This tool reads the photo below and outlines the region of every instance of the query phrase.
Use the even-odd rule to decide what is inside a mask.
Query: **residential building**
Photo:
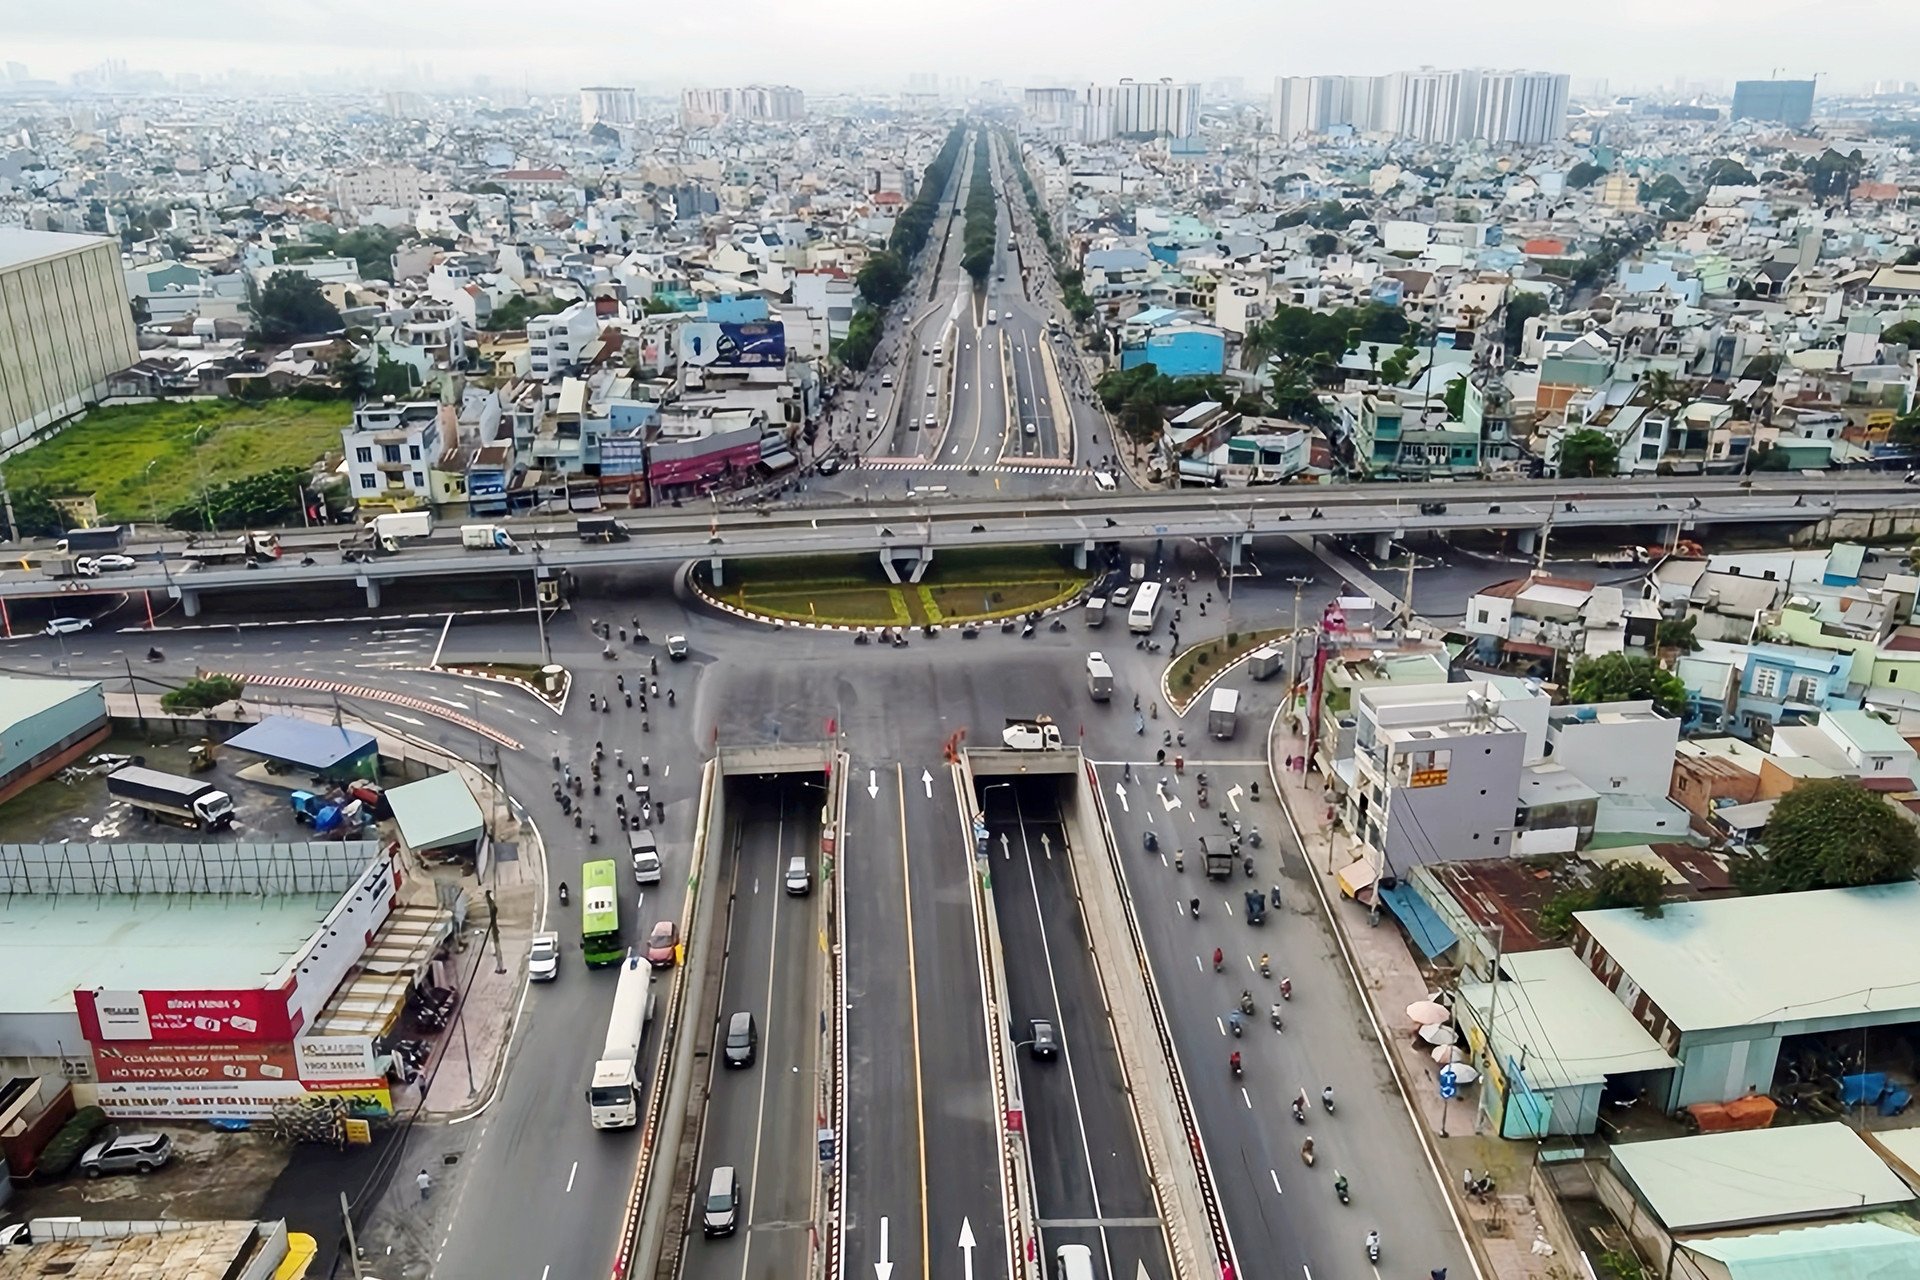
[[[1183,140],[1198,133],[1200,86],[1196,83],[1177,83],[1166,78],[1156,81],[1121,80],[1117,85],[1088,85],[1084,92],[1085,115],[1082,142],[1103,142],[1117,137],[1160,136]]]
[[[108,378],[139,360],[128,290],[118,242],[107,238],[0,228],[0,449],[12,449],[35,432],[75,414],[106,395]]]
[[[529,351],[529,372],[537,379],[554,380],[577,369],[583,362],[591,347],[599,338],[601,327],[594,305],[589,301],[580,301],[554,314],[530,318],[527,324]]]
[[[1862,710],[1838,710],[1825,713],[1819,718],[1819,727],[1839,748],[1854,769],[1863,785],[1879,791],[1912,791],[1920,780],[1920,761],[1914,748],[1890,722],[1871,712]]]
[[[1849,692],[1850,655],[1835,650],[1774,643],[1748,645],[1735,714],[1728,728],[1739,738],[1769,740],[1776,727],[1808,723],[1828,712],[1860,706],[1859,692]]]
[[[596,124],[619,126],[635,124],[639,119],[637,92],[633,87],[595,87],[582,87],[580,91],[580,113],[582,128],[590,128]]]
[[[1731,111],[1732,120],[1753,120],[1803,127],[1810,124],[1816,83],[1812,80],[1744,80],[1736,82]]]
[[[1491,142],[1538,146],[1554,143],[1565,135],[1570,81],[1566,74],[1524,71],[1491,71],[1480,73],[1471,136]]]
[[[1067,88],[1026,88],[1023,93],[1023,110],[1027,120],[1036,127],[1050,131],[1065,129],[1074,125],[1082,97],[1078,91]]]
[[[1132,317],[1123,324],[1120,335],[1120,366],[1123,370],[1152,363],[1160,373],[1168,377],[1219,376],[1225,370],[1225,333],[1221,329],[1187,319],[1173,311],[1155,308]]]
[[[346,468],[352,479],[351,495],[359,506],[382,505],[403,509],[427,505],[434,496],[429,474],[438,465],[449,441],[443,431],[443,406],[437,401],[401,401],[389,396],[381,401],[366,401],[356,406],[352,423],[341,431]]]
[[[513,169],[493,174],[489,180],[505,189],[510,195],[521,197],[545,197],[562,193],[572,188],[573,183],[566,171],[555,168]]]
[[[411,211],[422,202],[424,172],[412,165],[375,165],[352,170],[340,174],[335,184],[335,199],[342,210],[351,213],[377,206]]]
[[[1433,143],[1452,143],[1469,137],[1476,118],[1480,72],[1472,70],[1443,71],[1424,68],[1418,71],[1399,73],[1398,114],[1392,127],[1394,132],[1417,141]]]
[[[681,120],[685,128],[708,128],[736,119],[755,122],[789,122],[804,119],[806,114],[804,92],[789,86],[752,85],[738,88],[689,88],[682,92]]]

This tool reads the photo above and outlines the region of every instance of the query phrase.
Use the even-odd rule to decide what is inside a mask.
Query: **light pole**
[[[153,458],[146,466],[143,476],[144,483],[149,501],[150,519],[157,528],[159,522],[156,503],[151,485],[151,472],[153,468],[161,459]]]
[[[204,467],[204,461],[196,451],[202,433],[211,430],[209,426],[202,424],[189,433],[189,439],[200,484],[203,507],[209,533],[215,532],[215,527],[210,502],[210,495],[207,485]]]

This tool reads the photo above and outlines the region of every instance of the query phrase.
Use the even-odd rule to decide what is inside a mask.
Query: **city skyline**
[[[458,5],[429,0],[400,9],[359,0],[334,0],[314,23],[228,0],[194,0],[162,10],[124,0],[104,0],[81,17],[71,10],[37,8],[9,16],[9,58],[45,79],[62,80],[112,58],[161,74],[380,77],[431,65],[434,83],[457,86],[481,75],[541,92],[592,83],[658,85],[662,91],[709,82],[777,81],[813,91],[897,91],[915,71],[1020,86],[1170,77],[1176,80],[1244,79],[1250,99],[1265,96],[1275,76],[1385,73],[1417,66],[1542,66],[1630,90],[1686,81],[1813,77],[1838,90],[1911,75],[1903,51],[1920,32],[1920,18],[1840,0],[1811,29],[1797,23],[1790,48],[1778,44],[1790,16],[1781,0],[1736,8],[1727,0],[1676,7],[1632,0],[1599,11],[1546,13],[1505,0],[1471,0],[1435,24],[1433,12],[1396,0],[1371,12],[1365,45],[1283,7],[1238,3],[1211,17],[1205,38],[1169,39],[1164,14],[1136,0],[1098,6],[1078,0],[1042,9],[989,0],[964,12],[929,16],[876,0],[819,0],[796,25],[792,9],[754,0],[736,5],[722,41],[692,12],[661,11],[631,36],[510,22],[525,10],[494,0]],[[1863,45],[1852,33],[1868,30],[1877,38]]]

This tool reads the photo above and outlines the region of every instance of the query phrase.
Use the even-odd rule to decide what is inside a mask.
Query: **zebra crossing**
[[[270,688],[322,692],[398,706],[428,714],[485,737],[508,750],[523,750],[523,744],[509,736],[460,712],[449,709],[434,701],[399,692],[313,677],[236,672],[216,673],[241,682],[248,688]]]

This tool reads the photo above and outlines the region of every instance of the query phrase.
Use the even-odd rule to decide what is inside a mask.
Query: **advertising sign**
[[[380,1079],[382,1073],[377,1069],[371,1036],[340,1036],[302,1039],[294,1044],[299,1079],[308,1085],[321,1084],[356,1083]]]
[[[294,1039],[299,1028],[288,1009],[289,992],[272,990],[97,991],[81,989],[74,993],[83,1032],[90,1042],[157,1041],[176,1043],[219,1044],[237,1041],[287,1043]]]
[[[306,1089],[296,1081],[254,1081],[227,1085],[103,1082],[97,1088],[98,1104],[111,1116],[121,1118],[150,1118],[170,1120],[223,1118],[270,1119],[274,1106],[310,1096],[338,1096],[346,1101],[349,1116],[373,1118],[392,1114],[391,1092],[384,1086],[355,1089]]]
[[[297,1079],[298,1066],[291,1046],[284,1044],[171,1044],[150,1042],[108,1042],[95,1045],[93,1054],[98,1080],[112,1081],[173,1082],[280,1081]]]
[[[777,321],[742,323],[718,323],[706,321],[692,321],[681,324],[677,330],[680,358],[685,363],[697,366],[730,367],[784,367],[786,360],[785,326]]]

